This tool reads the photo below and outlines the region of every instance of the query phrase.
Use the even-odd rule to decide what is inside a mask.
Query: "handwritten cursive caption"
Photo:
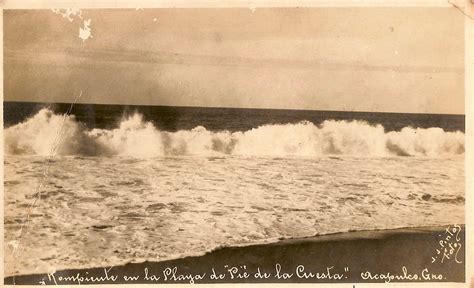
[[[327,267],[319,271],[310,271],[303,265],[299,265],[294,269],[287,269],[278,263],[276,263],[273,270],[264,270],[258,267],[254,270],[247,269],[246,265],[238,266],[231,266],[226,265],[220,269],[212,268],[210,271],[201,273],[184,273],[180,271],[178,267],[168,267],[159,271],[153,271],[145,267],[142,273],[131,275],[117,275],[112,271],[112,267],[108,268],[104,268],[102,275],[94,276],[89,275],[88,272],[82,273],[79,272],[74,275],[60,276],[55,273],[49,273],[39,284],[45,285],[84,284],[117,283],[131,283],[135,282],[146,283],[208,283],[221,280],[236,281],[247,279],[280,280],[297,279],[312,279],[323,280],[327,282],[335,282],[348,278],[350,271],[349,267],[337,268],[333,266]],[[431,273],[427,267],[417,272],[410,271],[404,266],[396,273],[374,273],[366,270],[358,275],[362,281],[376,281],[388,283],[395,281],[411,282],[414,281],[441,281],[445,278],[443,274],[435,273]]]
[[[191,284],[198,283],[203,281],[208,282],[215,280],[222,280],[226,279],[231,280],[247,279],[251,278],[258,279],[268,279],[273,278],[279,280],[285,280],[294,278],[303,279],[307,279],[340,280],[346,278],[350,268],[337,269],[333,266],[329,267],[321,271],[308,271],[304,265],[299,265],[293,270],[285,270],[278,262],[272,271],[264,271],[259,267],[255,270],[251,271],[247,269],[246,265],[238,266],[230,266],[226,265],[218,271],[216,268],[212,268],[208,273],[181,273],[177,267],[167,267],[158,273],[151,271],[148,267],[144,268],[143,273],[135,275],[124,275],[120,276],[113,273],[111,268],[104,268],[103,275],[97,276],[90,276],[87,272],[84,274],[78,273],[74,275],[62,276],[58,276],[54,273],[49,273],[46,278],[39,283],[44,285],[49,284],[59,285],[68,283],[81,284],[96,284],[106,282],[124,282],[131,283],[141,280],[147,282],[189,283]]]

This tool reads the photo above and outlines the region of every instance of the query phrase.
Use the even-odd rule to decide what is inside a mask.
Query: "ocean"
[[[203,254],[222,246],[238,246],[347,231],[464,224],[464,115],[449,115],[222,108],[133,106],[76,104],[67,118],[62,116],[71,104],[52,104],[4,102],[5,192],[5,276],[41,272],[63,269],[105,267],[131,262],[156,261]]]

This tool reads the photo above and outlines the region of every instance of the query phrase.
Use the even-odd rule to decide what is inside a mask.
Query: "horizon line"
[[[257,110],[270,110],[293,111],[307,111],[330,112],[338,112],[359,113],[402,114],[416,114],[433,115],[462,116],[466,116],[465,112],[461,114],[455,113],[440,113],[430,112],[426,113],[416,112],[406,112],[384,111],[372,111],[350,110],[335,110],[317,109],[295,108],[272,108],[250,107],[237,107],[215,106],[201,106],[179,105],[167,105],[145,104],[131,104],[109,103],[88,103],[78,102],[73,105],[91,105],[114,106],[138,106],[145,107],[143,106],[158,107],[164,107],[191,108],[199,108],[222,109],[234,109]],[[10,100],[3,100],[3,103],[26,103],[49,104],[58,104],[71,105],[72,102],[44,102],[32,101]]]

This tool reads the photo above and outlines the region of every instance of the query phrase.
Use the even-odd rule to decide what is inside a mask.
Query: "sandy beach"
[[[5,278],[5,284],[56,284],[77,284],[82,280],[81,284],[104,283],[261,283],[342,283],[373,282],[465,282],[464,226],[452,225],[440,227],[428,227],[387,230],[350,232],[279,241],[274,243],[241,247],[224,247],[198,257],[189,257],[167,261],[157,262],[132,263],[121,266],[58,271],[48,274],[22,275]],[[445,241],[446,247],[461,245],[459,249],[441,259],[437,253],[436,248],[444,254],[440,246],[440,241]],[[129,278],[126,282],[123,276],[138,277],[138,279]],[[213,276],[225,275],[222,280]]]

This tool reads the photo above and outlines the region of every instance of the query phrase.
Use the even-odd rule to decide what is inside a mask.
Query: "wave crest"
[[[59,130],[61,139],[55,153],[63,155],[107,156],[118,155],[140,157],[154,157],[172,155],[199,155],[210,156],[227,154],[232,155],[265,156],[292,156],[354,155],[378,157],[391,156],[419,156],[438,157],[464,154],[464,132],[447,132],[440,128],[430,128],[426,129],[406,127],[399,131],[386,133],[383,125],[371,125],[362,121],[343,121],[327,120],[318,126],[306,120],[296,124],[265,125],[246,131],[232,133],[228,131],[214,132],[200,126],[193,129],[174,132],[159,131],[151,122],[144,121],[142,115],[135,114],[123,120],[117,129],[95,129],[89,130],[73,116],[65,117],[58,115],[47,109],[43,109],[24,122],[5,129],[5,153],[15,155],[24,154],[51,155]]]

